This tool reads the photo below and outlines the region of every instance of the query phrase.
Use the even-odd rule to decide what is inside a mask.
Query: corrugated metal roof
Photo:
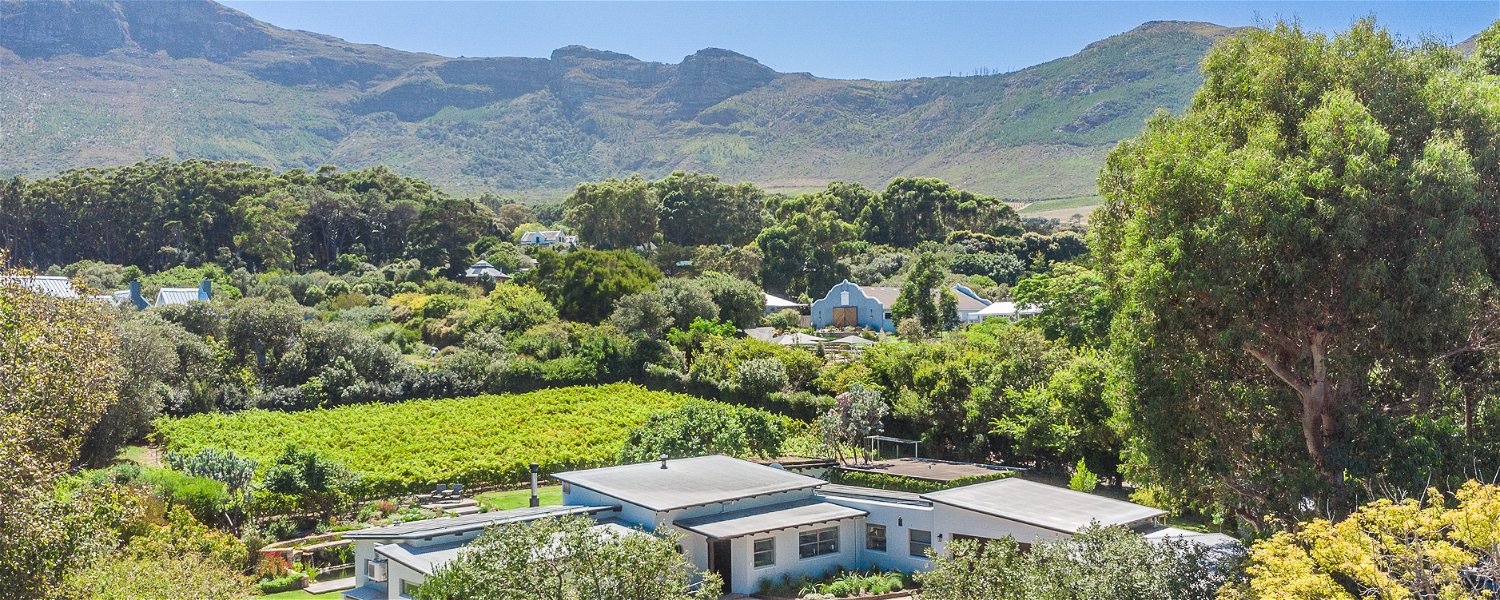
[[[644,463],[554,474],[555,479],[655,511],[660,512],[794,490],[813,488],[823,484],[822,480],[720,455],[670,460],[664,470],[659,462]]]
[[[58,298],[75,299],[80,297],[70,280],[66,277],[60,276],[4,276],[0,279],[13,282],[34,292]]]
[[[479,261],[467,269],[465,273],[465,277],[470,278],[489,277],[497,279],[508,279],[510,277],[486,261]]]
[[[160,288],[153,305],[158,306],[184,304],[191,302],[200,300],[200,288]]]
[[[1094,523],[1101,525],[1126,525],[1151,519],[1166,514],[1162,510],[1013,477],[1005,479],[923,494],[923,498],[944,504],[1070,534],[1076,533]]]
[[[869,515],[866,511],[815,500],[803,500],[675,521],[673,525],[713,539],[729,539],[773,531],[844,520]]]
[[[352,531],[343,536],[347,539],[407,539],[424,538],[476,530],[499,524],[529,521],[549,517],[578,514],[591,514],[618,509],[613,506],[550,506],[546,507],[530,507],[498,511],[485,512],[453,517],[443,517],[374,528]]]

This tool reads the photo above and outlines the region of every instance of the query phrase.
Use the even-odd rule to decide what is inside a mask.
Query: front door
[[[732,585],[732,577],[731,544],[730,540],[718,540],[709,543],[709,570],[720,575],[723,580],[723,592],[728,593]]]
[[[858,307],[836,307],[832,309],[833,317],[833,325],[838,328],[853,328],[858,326]]]

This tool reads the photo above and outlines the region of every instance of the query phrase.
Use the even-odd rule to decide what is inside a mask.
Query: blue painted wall
[[[846,280],[831,288],[825,296],[811,305],[811,322],[814,329],[833,326],[833,309],[837,307],[856,307],[858,325],[865,328],[894,333],[895,329],[894,323],[885,317],[885,313],[888,309],[878,301],[864,294],[857,285]]]

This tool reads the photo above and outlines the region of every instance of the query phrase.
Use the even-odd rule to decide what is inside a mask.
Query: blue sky
[[[594,2],[315,1],[231,0],[225,4],[278,26],[324,33],[353,41],[450,56],[548,56],[553,49],[572,44],[626,53],[641,59],[675,63],[700,48],[719,47],[741,52],[783,72],[809,72],[824,77],[890,79],[968,73],[981,68],[1007,72],[1075,53],[1090,42],[1131,29],[1146,20],[1204,20],[1223,25],[1253,25],[1281,18],[1297,18],[1308,28],[1330,32],[1345,28],[1356,18],[1372,14],[1386,26],[1406,37],[1434,36],[1458,43],[1500,17],[1500,1],[1296,2],[1095,1],[1091,2]]]

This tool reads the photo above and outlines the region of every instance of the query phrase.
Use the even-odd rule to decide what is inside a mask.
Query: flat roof
[[[774,531],[838,521],[866,516],[868,512],[827,502],[809,499],[675,521],[674,526],[714,539],[730,539]]]
[[[1101,525],[1127,525],[1151,519],[1166,514],[1163,510],[1013,477],[1005,479],[923,494],[923,498],[939,503],[1069,534],[1076,533],[1094,523]]]
[[[344,539],[419,539],[483,529],[490,526],[508,523],[523,522],[549,517],[579,514],[590,514],[619,509],[615,506],[549,506],[545,507],[529,507],[497,511],[483,512],[460,516],[428,519],[381,527],[350,531],[344,535]]]
[[[886,502],[909,504],[921,506],[931,506],[932,502],[923,498],[917,493],[838,484],[828,484],[818,488],[817,495],[832,496]]]
[[[867,464],[845,465],[841,467],[845,470],[901,476],[930,481],[947,482],[966,477],[994,475],[1004,472],[1014,472],[1020,469],[999,466],[918,458],[897,458],[880,460]]]
[[[721,455],[669,460],[664,470],[660,461],[553,474],[554,479],[658,512],[667,511],[789,491],[812,488],[825,484],[822,480]]]

